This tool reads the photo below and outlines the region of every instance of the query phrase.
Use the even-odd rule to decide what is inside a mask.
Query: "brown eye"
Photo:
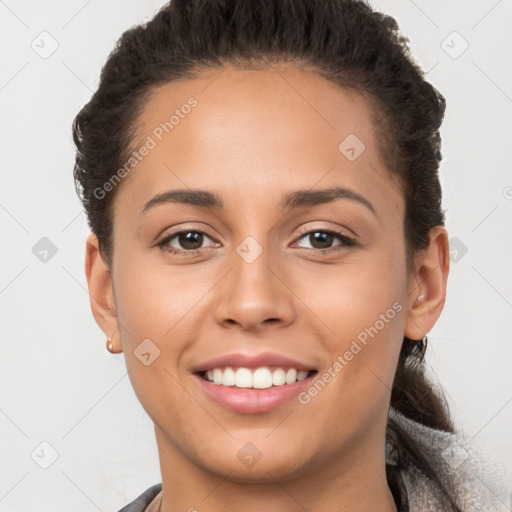
[[[167,236],[161,241],[157,245],[166,251],[174,253],[190,253],[197,252],[197,250],[203,248],[203,244],[206,238],[212,240],[204,233],[200,231],[188,230],[177,232]]]
[[[334,237],[331,233],[323,232],[315,232],[309,234],[309,240],[313,247],[317,249],[324,249],[329,247],[333,244]]]
[[[203,234],[199,232],[189,231],[191,232],[183,232],[177,235],[177,239],[182,248],[192,250],[197,249],[201,247],[203,242]]]
[[[312,230],[300,236],[300,239],[306,239],[311,245],[311,247],[305,247],[315,250],[319,250],[319,251],[331,249],[337,247],[351,247],[356,245],[355,240],[343,234],[343,233],[330,230]],[[332,244],[336,239],[342,242],[334,246]]]

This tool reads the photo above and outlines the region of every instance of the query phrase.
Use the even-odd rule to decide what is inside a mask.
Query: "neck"
[[[186,458],[168,441],[160,429],[155,426],[162,478],[162,492],[154,501],[148,511],[155,512],[173,512],[180,511],[199,512],[203,510],[233,512],[239,511],[242,502],[244,512],[259,512],[263,509],[269,512],[294,512],[334,510],[345,512],[356,510],[360,512],[398,512],[393,497],[388,485],[385,472],[384,439],[377,445],[366,442],[347,453],[335,454],[328,460],[316,464],[313,460],[311,466],[290,477],[276,478],[269,472],[264,472],[261,477],[251,482],[237,481],[232,475],[211,472]]]

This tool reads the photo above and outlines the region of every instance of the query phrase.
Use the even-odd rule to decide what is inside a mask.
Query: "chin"
[[[222,461],[215,457],[207,461],[203,460],[199,462],[208,472],[217,474],[222,478],[226,478],[230,481],[241,483],[275,483],[275,480],[284,481],[294,478],[308,471],[307,469],[310,465],[307,460],[298,460],[296,449],[290,451],[289,455],[285,456],[282,452],[275,452],[266,455],[261,451],[258,453],[255,448],[248,444],[243,447],[235,451],[233,456],[228,457],[224,451]]]

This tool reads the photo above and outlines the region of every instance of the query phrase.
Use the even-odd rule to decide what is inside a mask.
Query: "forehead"
[[[189,114],[182,115],[170,132],[162,134],[165,139],[173,138],[177,144],[182,135],[189,142],[199,144],[213,154],[219,152],[226,154],[225,147],[218,145],[226,142],[240,140],[246,143],[245,151],[272,148],[282,142],[287,142],[278,153],[303,147],[304,141],[308,141],[308,149],[324,150],[328,144],[338,152],[338,145],[348,134],[356,135],[372,151],[374,143],[372,112],[366,100],[353,90],[342,88],[312,72],[284,65],[263,70],[243,70],[231,68],[204,70],[196,78],[171,82],[155,89],[139,120],[141,134],[156,130],[163,123],[171,118],[173,113],[180,114],[180,110],[187,110],[186,103],[193,97],[198,103]],[[188,158],[199,153],[189,152]],[[193,123],[193,130],[186,129]],[[237,148],[231,147],[231,154]]]
[[[272,200],[277,203],[283,189],[312,189],[318,184],[328,186],[335,184],[351,186],[367,196],[372,196],[375,203],[382,202],[382,182],[391,181],[377,151],[371,107],[364,97],[349,89],[342,88],[312,72],[284,65],[263,70],[242,70],[229,67],[200,71],[196,78],[173,81],[154,89],[137,121],[137,133],[133,146],[136,150],[149,143],[152,147],[130,172],[126,189],[117,192],[130,198],[129,204],[143,206],[142,202],[165,189],[182,188],[221,189],[247,204],[258,199]],[[397,187],[392,185],[388,191],[397,196]]]

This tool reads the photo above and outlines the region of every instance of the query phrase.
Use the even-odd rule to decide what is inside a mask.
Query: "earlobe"
[[[430,233],[430,242],[428,247],[422,251],[418,258],[415,276],[412,280],[416,285],[409,290],[408,309],[404,335],[411,339],[419,340],[433,328],[443,309],[446,298],[446,288],[449,269],[449,251],[447,230],[442,226],[435,226]]]
[[[425,299],[425,295],[424,294],[420,294],[417,298],[415,302],[415,306],[419,305],[419,303],[423,301]]]
[[[114,304],[114,299],[112,281],[110,270],[103,260],[99,248],[98,240],[95,234],[90,234],[87,239],[86,244],[85,271],[88,285],[91,308],[94,317],[98,325],[103,331],[109,340],[117,330],[117,316]],[[114,338],[111,339],[114,348],[118,344]]]

